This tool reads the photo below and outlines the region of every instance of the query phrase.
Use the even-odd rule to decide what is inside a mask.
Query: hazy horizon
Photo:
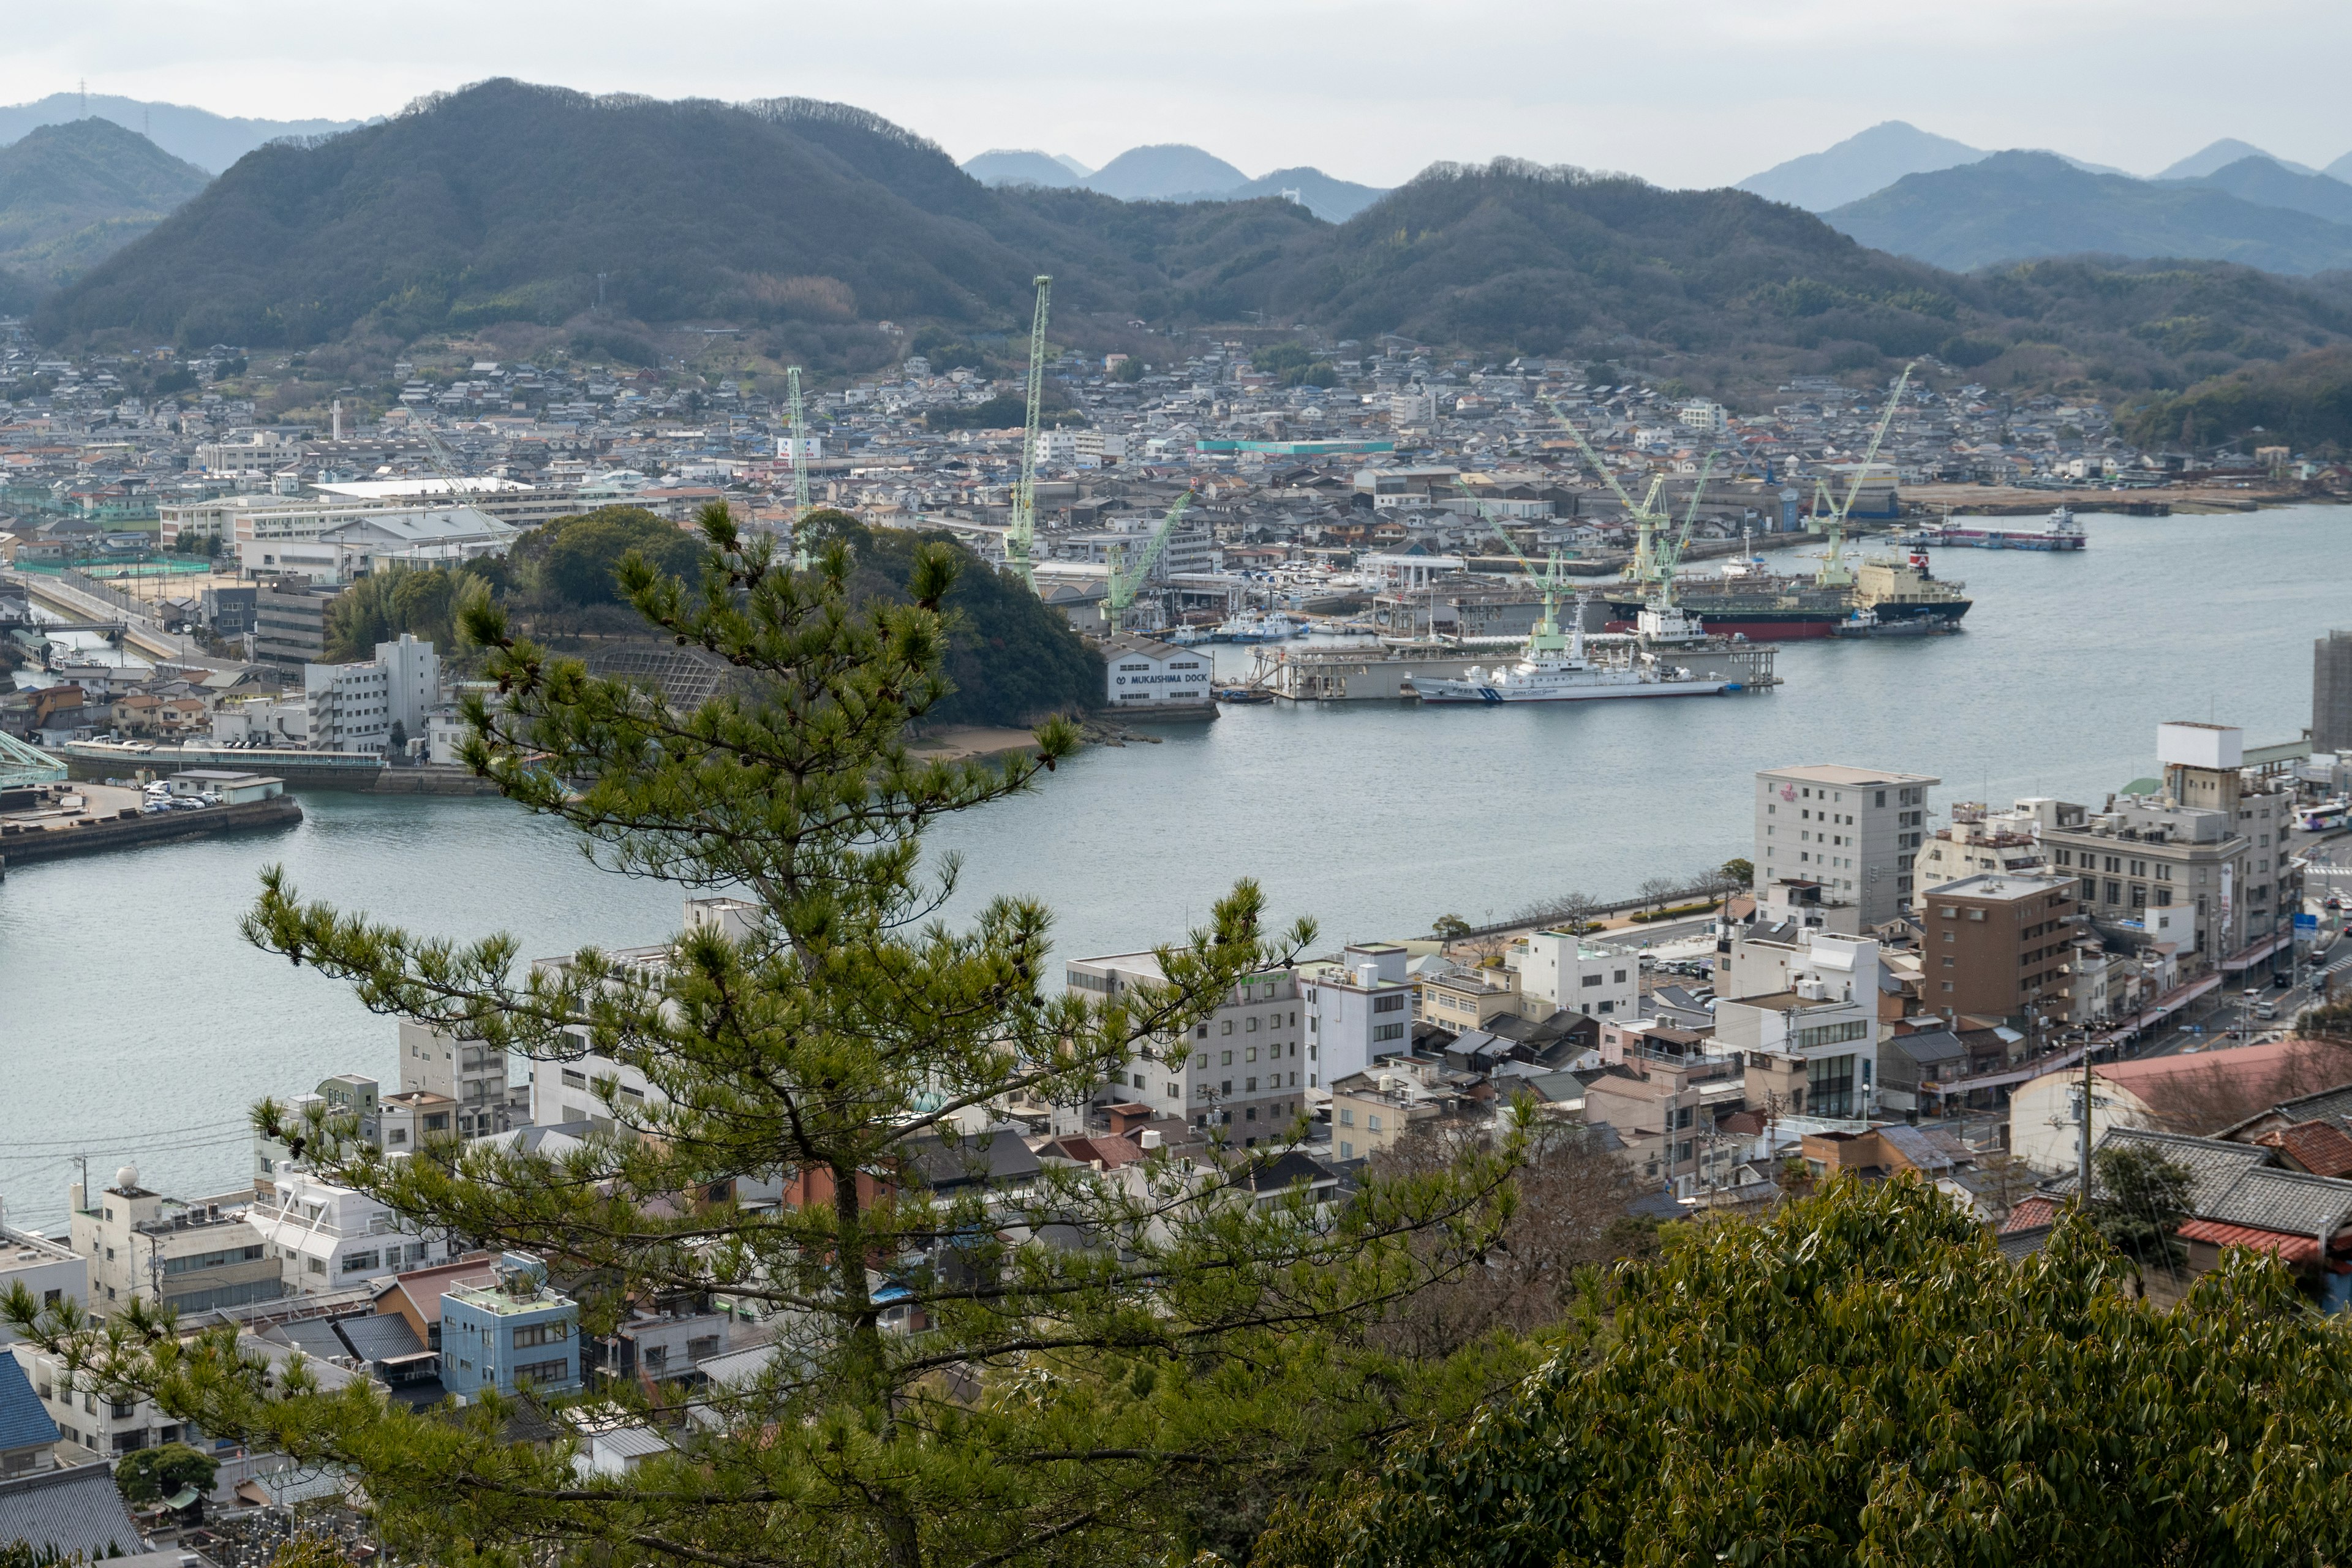
[[[73,90],[183,104],[236,118],[362,120],[395,111],[418,96],[494,77],[661,98],[804,96],[854,103],[934,140],[960,161],[991,149],[1034,149],[1099,165],[1137,144],[1189,142],[1255,175],[1300,163],[1364,184],[1395,185],[1433,162],[1513,156],[1632,173],[1665,186],[1725,185],[1892,119],[1986,149],[2046,147],[2146,175],[2227,136],[2317,168],[2352,150],[2352,124],[2334,110],[2327,71],[2352,39],[2352,9],[2305,0],[2247,0],[2221,26],[2209,6],[2150,0],[2123,12],[2110,0],[1976,0],[1893,14],[1843,0],[1742,5],[1706,0],[1677,9],[1671,29],[1619,7],[1478,0],[1436,12],[1388,0],[1208,0],[1178,24],[1055,0],[987,9],[909,0],[883,26],[869,15],[778,15],[746,0],[694,0],[664,12],[658,31],[611,0],[461,7],[443,0],[337,16],[331,30],[289,0],[201,0],[165,10],[124,0],[89,1],[18,18],[0,74],[0,100],[19,104]],[[2194,83],[2193,115],[2186,116],[2168,83]]]

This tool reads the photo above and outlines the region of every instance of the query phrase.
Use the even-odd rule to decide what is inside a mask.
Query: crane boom
[[[1117,636],[1124,612],[1130,607],[1142,583],[1147,580],[1163,552],[1173,529],[1193,497],[1189,489],[1177,499],[1155,531],[1134,571],[1124,571],[1124,550],[1115,542],[1111,547],[1110,571],[1106,612],[1108,630]]]
[[[810,490],[805,466],[809,451],[803,413],[801,366],[794,365],[788,368],[790,424],[793,476],[793,523],[795,528],[811,509]]]
[[[1711,449],[1705,458],[1685,516],[1677,531],[1656,556],[1654,564],[1661,604],[1664,605],[1672,605],[1674,579],[1689,542],[1697,510],[1717,453]]]
[[[1916,361],[1905,367],[1893,389],[1885,410],[1843,498],[1832,512],[1828,531],[1831,544],[1816,580],[1822,585],[1844,585],[1853,583],[1852,572],[1843,563],[1843,548],[1847,515],[1888,432],[1911,374],[1916,367]]]
[[[1038,274],[1034,279],[1035,295],[1026,386],[1026,410],[1020,479],[1013,500],[1012,524],[1006,542],[1008,563],[1034,591],[1034,498],[1036,451],[1040,432],[1046,325],[1049,314],[1051,276]]]

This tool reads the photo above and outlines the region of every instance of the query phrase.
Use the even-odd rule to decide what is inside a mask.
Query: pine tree
[[[394,1159],[265,1101],[256,1121],[419,1228],[538,1255],[582,1301],[585,1333],[606,1331],[632,1301],[718,1298],[769,1314],[777,1348],[756,1375],[697,1391],[673,1454],[618,1478],[574,1476],[567,1444],[516,1441],[514,1399],[414,1415],[363,1384],[331,1394],[279,1374],[223,1329],[184,1339],[144,1301],[90,1334],[16,1296],[8,1315],[98,1382],[144,1390],[200,1428],[354,1472],[389,1539],[438,1561],[518,1546],[751,1568],[798,1563],[958,1564],[1182,1559],[1201,1541],[1244,1541],[1277,1487],[1351,1455],[1395,1426],[1459,1406],[1519,1364],[1491,1343],[1433,1364],[1401,1358],[1366,1330],[1420,1289],[1472,1276],[1508,1215],[1520,1133],[1330,1203],[1265,1186],[1276,1147],[1148,1160],[1119,1173],[1055,1167],[1013,1195],[929,1189],[914,1155],[986,1162],[989,1110],[1013,1096],[1067,1105],[1133,1067],[1187,1050],[1193,1022],[1313,938],[1311,926],[1267,934],[1259,889],[1241,883],[1188,940],[1158,952],[1165,981],[1082,1000],[1055,983],[1046,910],[999,898],[961,930],[940,918],[958,872],[921,853],[931,823],[1034,786],[1076,748],[1068,722],[1039,727],[1034,752],[1001,764],[912,757],[906,728],[940,700],[950,552],[923,550],[902,603],[851,603],[845,542],[800,573],[737,532],[722,506],[704,512],[700,582],[691,587],[632,554],[618,572],[629,603],[669,637],[723,658],[744,679],[688,714],[518,638],[486,599],[466,611],[499,700],[469,699],[467,763],[528,809],[565,822],[611,870],[739,893],[756,908],[747,930],[689,929],[652,965],[593,951],[520,973],[514,940],[429,941],[313,902],[272,869],[245,930],[256,944],[351,984],[366,1005],[499,1052],[617,1062],[657,1091],[632,1099],[607,1075],[594,1091],[617,1130],[558,1156],[448,1141]],[[795,1201],[758,1212],[734,1201],[733,1183],[780,1177]]]

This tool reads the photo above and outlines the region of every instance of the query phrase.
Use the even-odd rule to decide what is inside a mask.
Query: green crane
[[[1124,570],[1124,546],[1115,542],[1110,546],[1108,588],[1106,608],[1106,622],[1109,634],[1115,636],[1120,631],[1122,618],[1160,558],[1173,529],[1193,497],[1189,489],[1176,500],[1155,531],[1133,572]]]
[[[1568,582],[1559,550],[1551,551],[1547,569],[1540,574],[1523,553],[1511,535],[1474,500],[1474,507],[1517,563],[1530,585],[1541,593],[1543,612],[1530,636],[1528,649],[1531,655],[1564,655],[1571,658],[1582,658],[1582,618],[1580,613],[1573,637],[1561,633],[1557,615],[1557,603]]]
[[[1696,511],[1718,452],[1711,449],[1705,458],[1685,516],[1677,531],[1656,554],[1654,562],[1657,595],[1655,602],[1661,608],[1672,607],[1675,577],[1690,540]]]
[[[1022,452],[1021,474],[1013,500],[1012,523],[1006,541],[1007,564],[1034,591],[1034,556],[1035,536],[1034,497],[1036,453],[1040,431],[1046,330],[1049,313],[1050,275],[1034,277],[1035,296],[1026,387],[1026,416]]]
[[[1856,468],[1843,501],[1835,506],[1828,525],[1829,549],[1815,577],[1821,586],[1851,586],[1854,581],[1852,569],[1845,564],[1843,553],[1846,518],[1888,432],[1909,378],[1917,364],[1916,361],[1906,366],[1895,384],[1861,463]],[[1817,496],[1826,495],[1826,485],[1817,480]]]
[[[806,466],[810,450],[803,414],[801,366],[793,365],[788,368],[789,416],[793,489],[792,524],[795,569],[805,571],[810,560],[802,531],[802,523],[812,509]]]
[[[1664,476],[1654,477],[1643,502],[1637,505],[1614,478],[1610,469],[1557,404],[1548,400],[1546,405],[1565,426],[1588,463],[1597,471],[1625,509],[1637,531],[1634,555],[1622,573],[1627,580],[1654,586],[1661,580],[1656,548],[1657,528],[1671,520],[1658,509],[1664,485]]]

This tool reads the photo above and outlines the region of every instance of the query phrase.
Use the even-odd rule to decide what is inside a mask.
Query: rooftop
[[[1942,781],[1935,777],[1834,764],[1811,764],[1759,771],[1758,778],[1850,787],[1879,785],[1935,785]]]
[[[2076,884],[2072,877],[2020,875],[2011,873],[1980,873],[1943,884],[1921,896],[1921,901],[1971,900],[2003,902],[2016,902],[2052,893],[2071,893]]]

